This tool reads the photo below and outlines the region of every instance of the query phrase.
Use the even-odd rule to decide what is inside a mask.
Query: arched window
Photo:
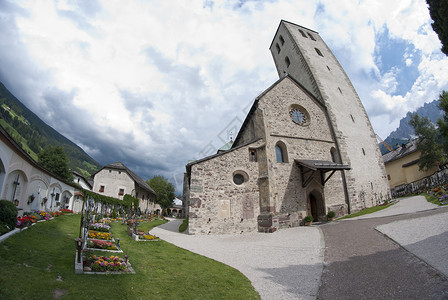
[[[335,147],[332,147],[330,151],[331,153],[332,161],[336,163],[340,163],[340,161],[337,151]]]
[[[276,144],[275,148],[276,156],[276,161],[281,163],[288,162],[288,157],[286,149],[286,145],[282,142],[280,141]]]

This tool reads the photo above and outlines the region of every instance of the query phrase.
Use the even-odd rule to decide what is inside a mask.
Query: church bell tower
[[[334,55],[317,32],[301,26],[282,20],[273,39],[270,49],[280,78],[288,74],[298,82],[326,107],[338,149],[336,157],[339,163],[348,164],[352,169],[344,172],[343,178],[347,203],[351,214],[364,208],[374,206],[390,197],[390,190],[383,161],[374,132],[366,112],[350,80]]]

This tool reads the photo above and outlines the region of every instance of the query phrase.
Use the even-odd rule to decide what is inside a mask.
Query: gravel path
[[[300,227],[281,230],[271,234],[261,233],[238,235],[189,235],[177,233],[181,220],[173,220],[163,225],[155,228],[151,232],[164,240],[180,247],[205,256],[224,263],[241,271],[251,282],[255,289],[260,295],[262,299],[316,299],[323,267],[323,240],[320,231],[317,227]]]

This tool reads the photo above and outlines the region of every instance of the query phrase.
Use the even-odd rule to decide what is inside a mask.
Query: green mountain
[[[389,135],[384,141],[394,149],[399,145],[407,143],[411,137],[415,134],[413,127],[409,123],[412,113],[408,112],[406,116],[400,120],[400,124],[398,128]],[[434,124],[436,124],[437,120],[443,116],[443,111],[438,107],[439,101],[437,100],[432,101],[434,102],[426,103],[415,111],[418,115],[422,117],[426,117]],[[382,155],[390,151],[384,146],[384,145],[380,143],[380,148]]]
[[[40,151],[48,145],[55,145],[63,147],[69,159],[69,168],[82,174],[87,178],[101,168],[102,166],[87,154],[81,148],[49,126],[23,104],[13,95],[7,89],[0,81],[0,111],[1,115],[0,124],[33,159],[37,160],[37,156]]]

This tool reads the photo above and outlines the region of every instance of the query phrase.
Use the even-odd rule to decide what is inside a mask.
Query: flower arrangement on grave
[[[158,237],[150,234],[146,234],[148,235],[144,235],[141,237],[145,240],[155,240],[159,239]]]
[[[58,217],[62,214],[60,212],[56,211],[54,212],[50,212],[51,217],[55,217],[53,218]]]
[[[73,212],[73,210],[67,209],[62,209],[60,210],[63,215],[66,214],[72,214]]]
[[[91,230],[103,232],[110,232],[111,227],[109,225],[102,223],[93,223],[95,224],[91,224],[89,228]]]
[[[440,203],[443,205],[448,204],[448,194],[446,194],[442,196],[439,198]]]
[[[109,232],[105,232],[89,230],[88,237],[93,239],[110,240],[113,238]]]
[[[124,270],[128,267],[124,259],[120,258],[117,256],[98,256],[94,255],[87,260],[90,262],[90,268],[94,271],[98,272],[111,271],[117,271]]]
[[[31,217],[27,216],[23,216],[21,217],[17,217],[17,223],[16,227],[19,228],[23,228],[31,225],[32,224]]]
[[[89,248],[93,248],[111,250],[118,250],[118,247],[114,244],[111,242],[106,241],[102,240],[92,239],[87,241],[87,247]]]
[[[44,211],[40,211],[38,210],[36,211],[41,220],[49,220],[51,217],[52,216],[48,213]]]

